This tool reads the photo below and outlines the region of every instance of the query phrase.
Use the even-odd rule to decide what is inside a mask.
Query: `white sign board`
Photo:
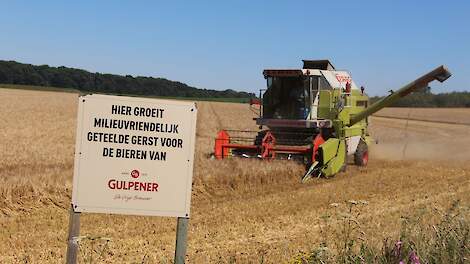
[[[194,155],[195,137],[197,110],[194,102],[189,102],[102,95],[88,95],[79,97],[75,161],[73,184],[72,204],[76,212],[114,213],[121,214],[185,217],[189,217]]]

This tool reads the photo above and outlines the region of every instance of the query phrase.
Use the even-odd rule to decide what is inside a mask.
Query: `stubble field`
[[[188,263],[287,263],[299,252],[308,252],[316,247],[320,239],[320,217],[330,210],[331,204],[352,200],[368,201],[360,217],[366,239],[379,245],[385,236],[397,237],[400,227],[400,217],[419,211],[432,216],[432,210],[443,210],[456,200],[468,207],[470,200],[470,126],[466,125],[377,117],[371,118],[370,131],[379,144],[373,146],[370,165],[366,168],[349,166],[347,171],[329,179],[317,179],[303,185],[298,179],[303,173],[303,166],[290,162],[265,162],[237,159],[218,161],[209,159],[215,134],[221,128],[252,130],[257,128],[252,120],[254,116],[246,104],[199,102],[196,155],[188,249]],[[0,114],[2,122],[0,128],[0,263],[64,263],[68,223],[68,211],[71,197],[77,94],[0,89]],[[168,218],[86,214],[81,216],[81,262],[93,257],[93,262],[114,263],[171,263],[174,250],[176,219]],[[456,118],[453,109],[413,110],[384,109],[388,116],[407,118],[418,112],[416,119],[439,121],[451,119],[455,122],[469,122],[470,109],[459,109],[462,118]]]

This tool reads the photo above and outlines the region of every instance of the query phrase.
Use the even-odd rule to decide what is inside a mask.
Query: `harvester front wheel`
[[[360,166],[367,166],[369,158],[368,146],[367,145],[364,141],[361,140],[357,147],[356,151],[354,155],[354,159],[355,165]]]

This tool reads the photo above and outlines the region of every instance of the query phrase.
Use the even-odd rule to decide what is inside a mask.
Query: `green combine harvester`
[[[249,105],[259,105],[259,118],[254,118],[261,131],[220,130],[215,140],[214,155],[216,159],[222,159],[233,156],[247,158],[296,160],[306,164],[306,172],[302,179],[303,182],[312,177],[327,177],[332,176],[345,168],[349,157],[359,166],[366,166],[369,159],[369,147],[372,141],[368,131],[368,117],[374,113],[414,91],[428,87],[429,83],[435,80],[443,82],[452,75],[445,66],[440,66],[406,85],[396,91],[390,91],[389,95],[371,105],[363,87],[358,88],[347,71],[336,70],[328,60],[303,60],[303,69],[270,69],[264,70],[263,74],[267,82],[267,88],[260,91],[261,101],[253,100]],[[246,136],[250,133],[255,133],[254,136]]]

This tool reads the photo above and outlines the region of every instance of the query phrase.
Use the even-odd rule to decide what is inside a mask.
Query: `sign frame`
[[[77,125],[73,184],[72,201],[75,212],[106,213],[136,215],[158,216],[189,217],[194,162],[195,142],[196,140],[195,135],[197,119],[197,108],[195,102],[185,102],[173,100],[166,100],[146,98],[117,96],[93,94],[79,97],[79,101],[77,117]],[[126,203],[121,207],[105,207],[87,204],[81,201],[81,195],[85,196],[95,195],[87,190],[85,191],[81,185],[81,177],[88,177],[83,175],[84,167],[88,165],[84,156],[85,154],[86,144],[92,144],[86,140],[84,129],[89,128],[85,123],[90,121],[91,116],[85,116],[91,112],[85,108],[99,102],[109,104],[114,104],[130,105],[134,108],[136,104],[147,105],[152,105],[173,108],[180,108],[187,109],[190,123],[185,126],[191,130],[186,132],[185,145],[184,153],[178,155],[187,155],[184,161],[186,168],[185,175],[166,175],[165,177],[171,178],[178,177],[186,177],[185,182],[185,204],[183,210],[164,210],[157,208],[151,210],[139,208],[126,207]],[[121,132],[132,134],[132,132],[115,130],[115,134]],[[178,188],[181,193],[182,189],[178,186],[172,186],[172,188]],[[116,164],[122,160],[114,160]],[[178,207],[182,207],[181,200]],[[160,164],[154,164],[157,168]],[[157,169],[154,169],[154,173],[157,173]],[[146,161],[137,161],[141,163]]]

